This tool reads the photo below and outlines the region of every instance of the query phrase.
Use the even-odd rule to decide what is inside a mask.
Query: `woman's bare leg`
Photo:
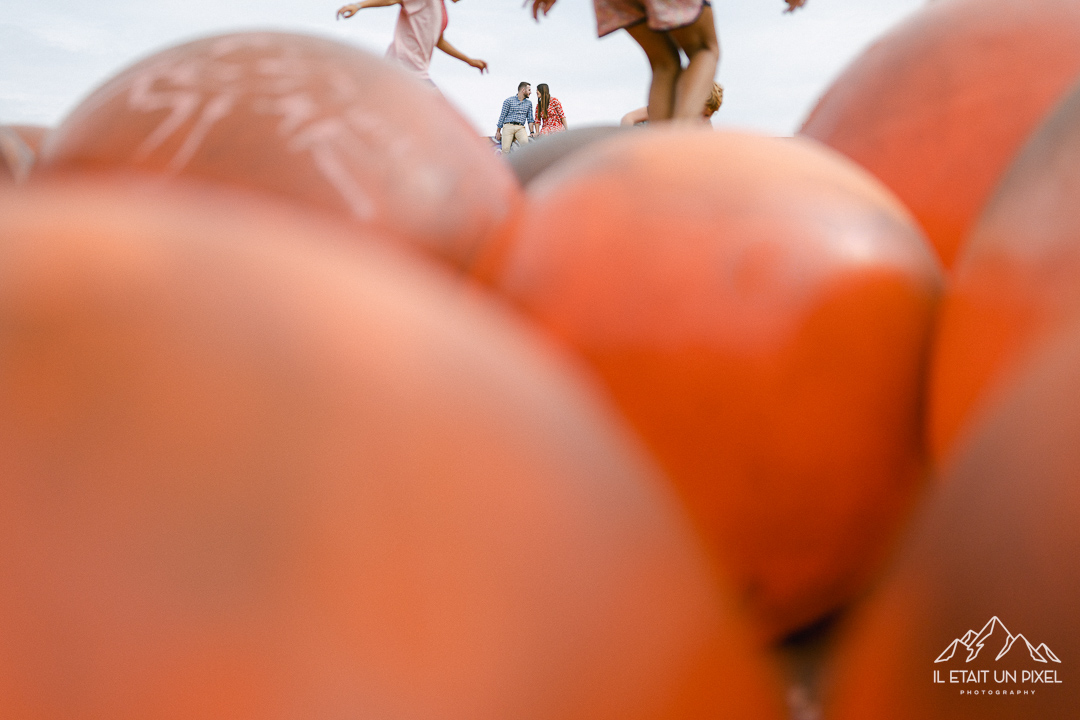
[[[670,31],[670,35],[674,42],[688,56],[688,64],[678,76],[675,85],[672,118],[677,121],[700,122],[705,104],[709,99],[720,56],[719,46],[711,7],[706,6],[696,22],[688,26]]]
[[[671,119],[675,103],[676,91],[682,68],[678,49],[667,34],[654,32],[644,22],[627,28],[627,32],[643,49],[650,63],[652,74],[648,100],[649,123]]]

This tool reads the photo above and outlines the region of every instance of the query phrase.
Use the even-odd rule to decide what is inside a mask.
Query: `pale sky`
[[[381,55],[391,39],[398,7],[365,9],[349,20],[335,21],[335,12],[344,0],[13,0],[4,0],[0,27],[0,123],[57,125],[71,108],[114,73],[153,52],[197,37],[239,30],[270,29],[326,35]],[[492,134],[503,98],[515,93],[518,82],[547,83],[564,108],[570,126],[614,123],[627,111],[644,104],[650,72],[643,53],[624,31],[597,39],[591,0],[559,0],[550,14],[537,25],[518,0],[465,0],[447,4],[450,21],[445,37],[466,54],[488,61],[492,72],[483,75],[436,50],[430,75],[445,95],[484,134]],[[722,53],[717,79],[725,86],[725,101],[713,124],[783,135],[792,134],[830,83],[871,42],[917,10],[926,0],[811,0],[798,12],[783,15],[783,0],[713,0]]]

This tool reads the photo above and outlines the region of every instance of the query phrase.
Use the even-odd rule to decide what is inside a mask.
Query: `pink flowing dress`
[[[597,20],[598,36],[602,37],[616,30],[624,28],[646,21],[650,29],[657,32],[664,32],[692,24],[702,13],[704,5],[703,0],[594,0],[594,7]]]
[[[428,70],[434,49],[446,27],[448,19],[444,0],[402,0],[401,7],[395,28],[394,38],[386,53],[386,57],[398,62],[421,79],[430,82]]]

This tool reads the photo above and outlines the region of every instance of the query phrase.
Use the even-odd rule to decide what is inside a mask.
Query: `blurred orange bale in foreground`
[[[518,207],[521,190],[506,164],[478,145],[475,131],[440,94],[387,61],[344,43],[298,34],[255,32],[216,36],[172,47],[154,54],[113,77],[78,105],[51,135],[40,162],[41,173],[123,169],[203,179],[268,192],[326,210],[462,268],[469,266],[478,247],[504,234]]]
[[[770,672],[723,593],[677,502],[643,454],[567,362],[465,286],[328,222],[215,188],[165,189],[81,182],[0,194],[0,635],[0,716],[7,718],[220,718],[644,719],[780,718]]]
[[[1080,574],[1076,560],[1080,539],[1080,388],[1080,328],[1074,324],[1036,354],[1037,358],[962,444],[944,482],[915,522],[895,565],[876,593],[855,613],[837,653],[825,716],[833,720],[1007,720],[1075,717],[1080,697],[1072,662],[1080,655]]]
[[[886,189],[851,162],[811,141],[699,130],[629,132],[582,152],[534,180],[520,232],[509,246],[492,250],[485,271],[496,289],[594,366],[616,403],[666,468],[711,546],[732,569],[739,593],[772,638],[800,628],[842,605],[868,579],[923,478],[921,399],[928,340],[941,280],[939,267],[910,216]]]
[[[1076,89],[1031,139],[1008,173],[974,230],[958,263],[942,308],[932,368],[929,413],[929,444],[938,463],[943,465],[984,408],[990,405],[1018,374],[1042,339],[1080,312],[1080,87]]]
[[[889,186],[914,213],[946,267],[951,269],[964,240],[998,182],[1022,144],[1080,74],[1080,4],[1073,0],[938,0],[927,4],[908,20],[877,41],[834,82],[811,113],[800,133],[828,144],[864,166]]]

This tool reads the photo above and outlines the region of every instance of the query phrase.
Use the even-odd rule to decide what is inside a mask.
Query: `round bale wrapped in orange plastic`
[[[663,463],[711,545],[732,568],[740,592],[772,638],[802,627],[843,604],[868,577],[923,477],[922,386],[930,330],[941,282],[940,268],[910,215],[880,183],[846,159],[810,141],[698,130],[654,131],[621,135],[582,152],[535,180],[519,234],[490,258],[486,271],[497,290],[590,362],[624,414]]]
[[[213,188],[187,192],[82,184],[0,194],[0,716],[7,718],[429,718],[433,720],[780,719],[770,672],[725,595],[675,498],[641,451],[568,364],[481,295],[384,247],[365,245],[335,225]]]
[[[461,268],[468,267],[477,249],[503,233],[518,207],[521,191],[507,166],[476,143],[476,132],[438,92],[385,60],[343,43],[307,35],[265,32],[232,34],[202,39],[158,52],[113,77],[76,107],[51,136],[39,164],[42,172],[126,169],[200,178],[274,193],[339,214]]]
[[[1073,323],[1042,345],[1033,362],[960,447],[942,486],[918,518],[886,580],[853,617],[835,656],[825,715],[832,720],[1002,720],[1075,717],[1080,694],[1072,664],[1080,654],[1080,574],[1076,560],[1080,539],[1080,381],[1080,328]]]
[[[1080,4],[1072,0],[939,0],[929,3],[858,57],[821,98],[800,131],[848,155],[884,181],[915,214],[946,267],[951,268],[966,236],[998,182],[1022,144],[1080,74]]]
[[[957,265],[944,300],[931,370],[928,425],[931,450],[938,464],[943,464],[976,417],[1012,379],[1040,339],[1080,309],[1080,138],[1080,90],[1079,86],[1033,137],[1006,176],[972,234]]]

